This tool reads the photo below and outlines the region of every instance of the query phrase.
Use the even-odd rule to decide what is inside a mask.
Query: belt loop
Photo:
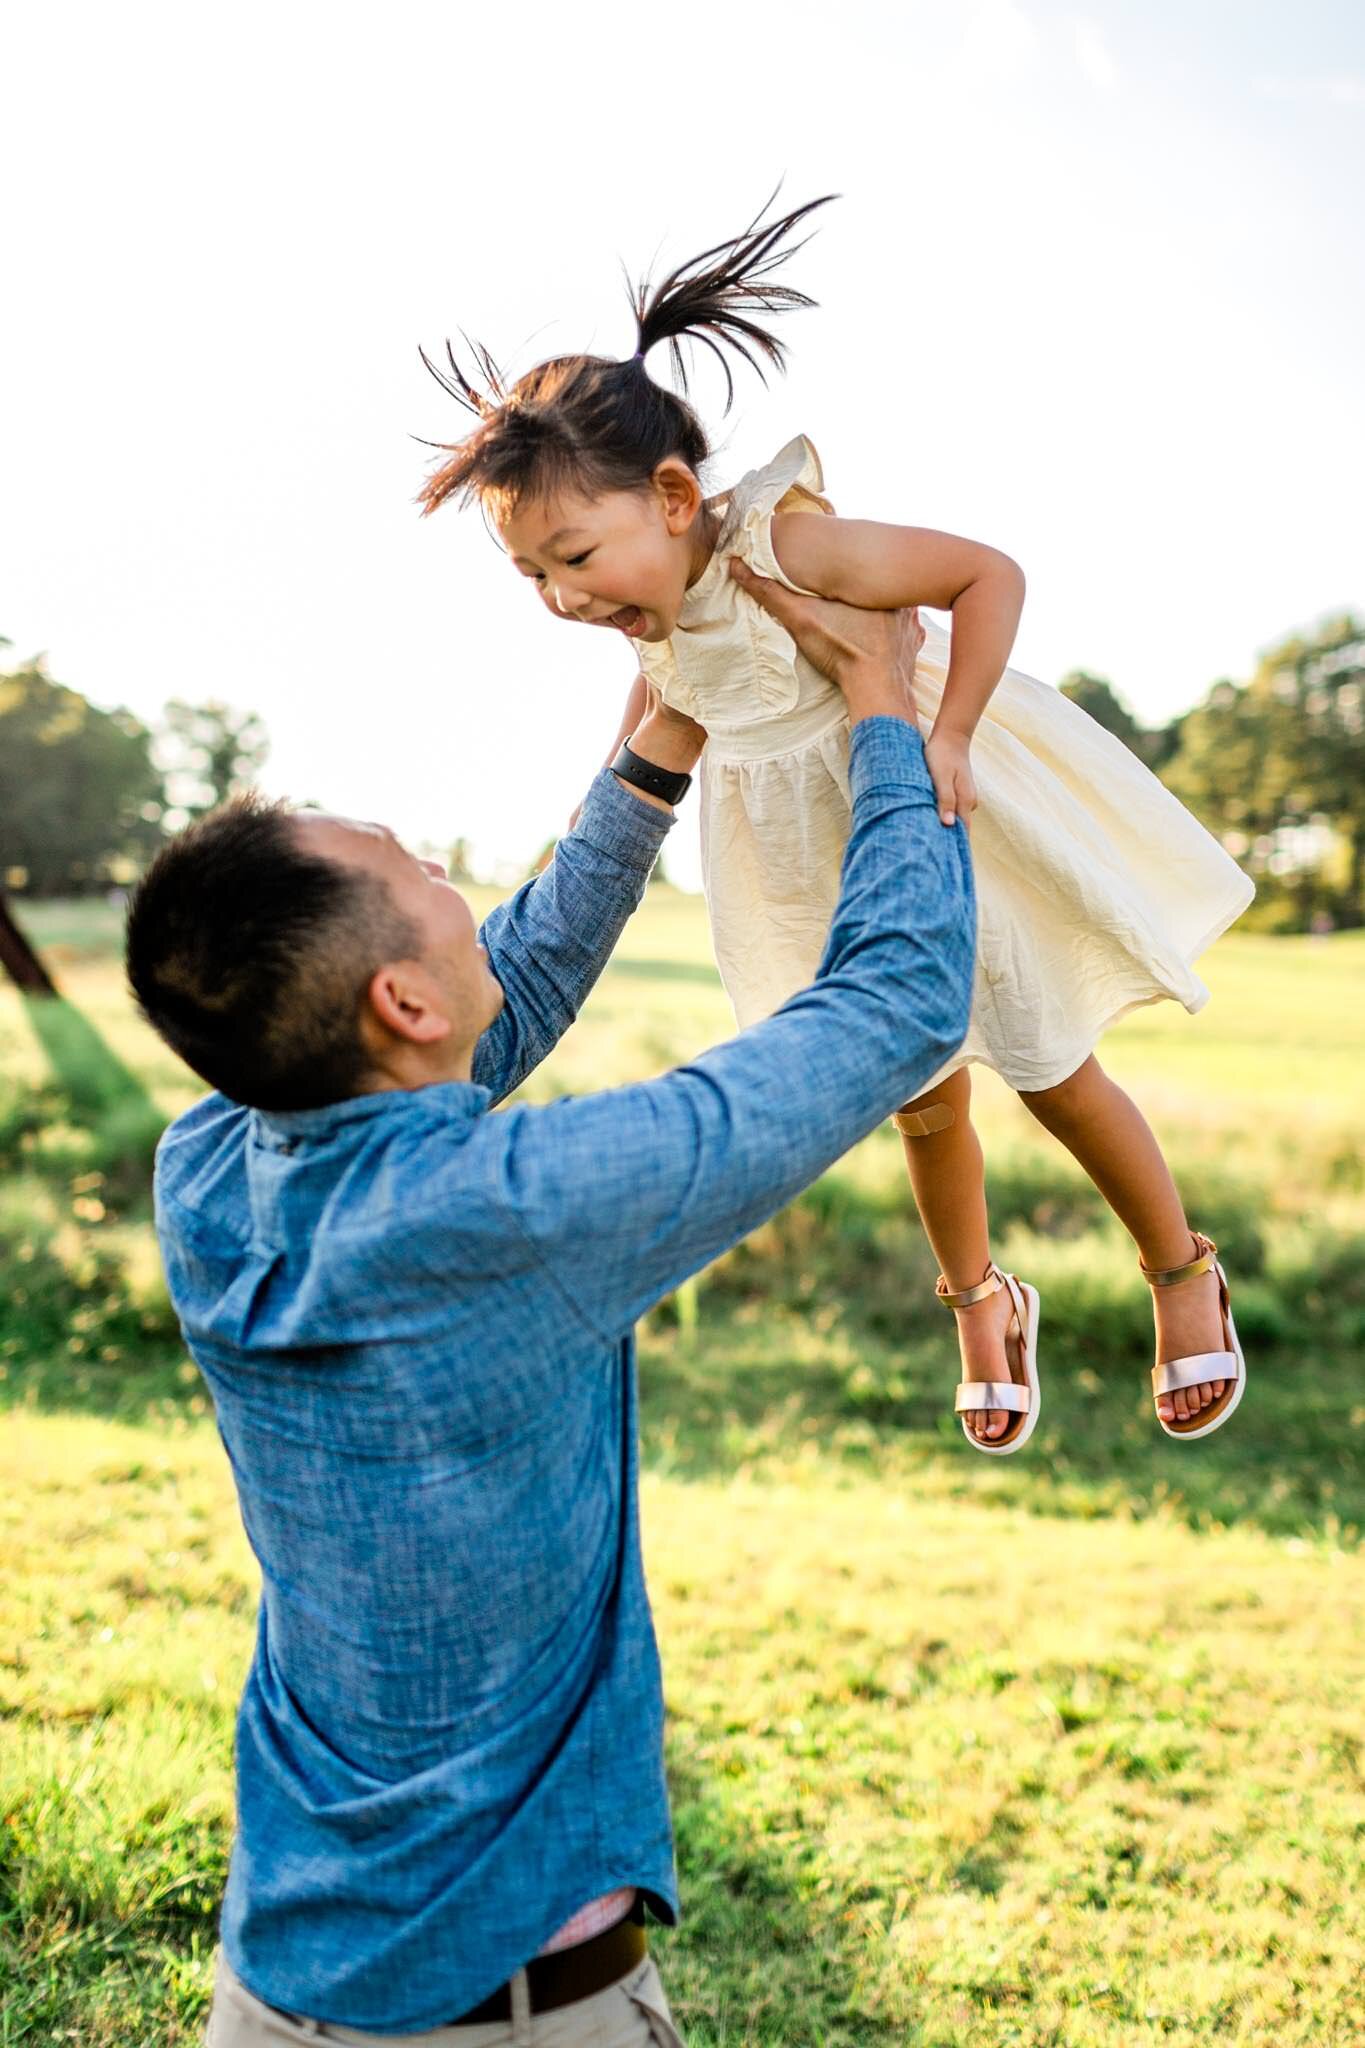
[[[528,1973],[523,1967],[516,1971],[510,1981],[511,2005],[511,2048],[532,2048],[533,2038],[533,2028]]]

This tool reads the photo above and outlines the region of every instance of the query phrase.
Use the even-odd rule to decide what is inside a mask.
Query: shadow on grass
[[[753,1303],[737,1311],[703,1287],[697,1324],[691,1334],[657,1314],[641,1342],[642,1453],[647,1467],[685,1481],[779,1472],[817,1459],[826,1471],[882,1481],[924,1498],[957,1498],[1082,1519],[1172,1514],[1196,1527],[1249,1523],[1277,1536],[1305,1536],[1355,1545],[1365,1529],[1365,1414],[1343,1391],[1360,1378],[1361,1351],[1342,1348],[1327,1375],[1316,1351],[1306,1354],[1248,1339],[1249,1391],[1228,1429],[1196,1444],[1176,1444],[1159,1430],[1149,1396],[1150,1323],[1144,1301],[1109,1309],[1121,1341],[1099,1352],[1068,1321],[1062,1299],[1042,1359],[1044,1409],[1038,1436],[1019,1458],[987,1459],[966,1444],[951,1405],[959,1368],[954,1336],[923,1311],[907,1310],[894,1343],[813,1298],[804,1313]]]
[[[648,1320],[641,1348],[645,1456],[658,1470],[702,1479],[812,1458],[935,1493],[1071,1515],[1177,1513],[1196,1525],[1250,1521],[1277,1535],[1310,1534],[1355,1543],[1365,1523],[1365,1409],[1352,1394],[1365,1341],[1365,1244],[1326,1225],[1267,1269],[1263,1191],[1215,1166],[1196,1171],[1190,1205],[1224,1250],[1249,1363],[1249,1393],[1229,1428],[1198,1444],[1178,1445],[1158,1430],[1149,1396],[1151,1305],[1091,1186],[1064,1159],[1023,1151],[994,1161],[989,1185],[996,1228],[1042,1266],[1044,1414],[1035,1442],[1017,1459],[985,1459],[965,1443],[951,1406],[958,1369],[951,1322],[933,1300],[934,1263],[900,1186],[873,1188],[831,1173]],[[0,1212],[0,1262],[15,1282],[0,1293],[0,1401],[140,1421],[204,1413],[204,1394],[165,1300],[133,1285],[116,1232],[82,1226],[82,1209],[110,1206],[145,1234],[150,1157],[162,1119],[146,1091],[69,1002],[34,999],[26,1008],[54,1072],[50,1087],[0,1108],[0,1153],[20,1171]],[[71,1219],[61,1231],[35,1225],[30,1190]]]
[[[73,1242],[56,1243],[8,1224],[0,1226],[0,1261],[7,1283],[0,1297],[0,1407],[24,1406],[45,1413],[83,1413],[134,1424],[204,1411],[206,1397],[198,1371],[186,1358],[174,1316],[160,1288],[149,1301],[132,1284],[122,1247],[105,1241],[100,1232],[72,1225]]]
[[[840,1918],[850,1902],[831,1891],[813,1895],[822,1843],[811,1841],[808,1884],[800,1850],[783,1849],[746,1820],[727,1793],[730,1781],[710,1775],[689,1753],[690,1730],[676,1728],[669,1743],[669,1778],[676,1831],[683,1919],[677,1931],[657,1937],[654,1949],[678,2026],[691,2048],[869,2048],[869,2044],[894,2042],[910,2048],[917,2033],[865,2007]]]
[[[198,1374],[187,1366],[165,1294],[134,1271],[149,1228],[152,1157],[165,1119],[153,1099],[78,1009],[63,997],[24,997],[24,1011],[52,1071],[45,1086],[14,1091],[0,1101],[0,1245],[0,1405],[26,1404],[45,1411],[79,1411],[134,1421],[203,1404]]]
[[[24,996],[25,1015],[50,1065],[59,1113],[68,1123],[84,1128],[92,1138],[103,1170],[118,1169],[124,1179],[148,1168],[165,1119],[143,1085],[108,1046],[80,1010],[63,997]]]

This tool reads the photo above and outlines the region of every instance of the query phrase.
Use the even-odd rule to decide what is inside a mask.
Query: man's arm
[[[817,979],[774,1017],[656,1082],[512,1113],[498,1134],[501,1200],[558,1285],[567,1308],[602,1338],[619,1336],[645,1308],[780,1207],[927,1081],[960,1044],[968,1020],[974,948],[974,900],[964,828],[940,825],[905,674],[873,660],[856,690],[847,687],[848,625],[875,638],[877,629],[836,608],[745,580],[791,629],[806,652],[844,685],[854,728],[850,760],[853,818],[838,904]]]
[[[605,769],[595,779],[572,830],[561,839],[545,871],[492,912],[479,932],[492,972],[506,995],[504,1009],[476,1047],[472,1078],[502,1100],[544,1059],[567,1029],[604,968],[628,918],[637,907],[674,813],[668,803],[624,785]],[[659,767],[690,773],[706,737],[699,726],[659,704],[655,695],[634,734],[634,750]]]

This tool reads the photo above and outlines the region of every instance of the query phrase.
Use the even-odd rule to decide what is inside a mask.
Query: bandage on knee
[[[956,1122],[955,1111],[946,1103],[931,1103],[923,1112],[904,1109],[894,1115],[893,1122],[904,1135],[911,1137],[925,1137],[947,1129]]]

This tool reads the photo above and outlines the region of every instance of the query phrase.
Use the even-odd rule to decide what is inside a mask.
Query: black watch
[[[672,805],[679,803],[689,790],[693,779],[691,774],[666,770],[634,753],[629,744],[624,741],[611,765],[611,770],[620,780]]]

